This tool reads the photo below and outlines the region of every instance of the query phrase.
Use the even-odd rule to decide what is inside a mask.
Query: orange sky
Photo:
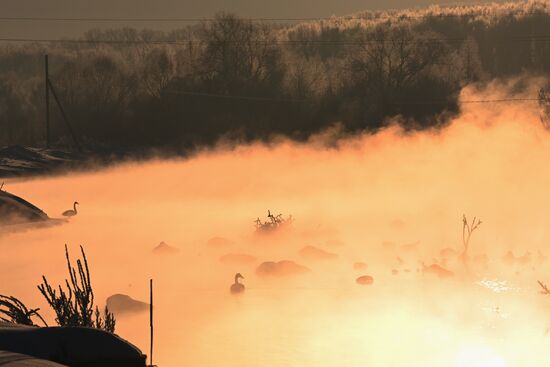
[[[428,0],[376,0],[364,1],[358,0],[334,1],[302,0],[298,1],[284,0],[275,1],[261,0],[214,0],[192,1],[166,0],[149,1],[145,0],[97,0],[93,1],[81,0],[50,0],[46,2],[38,0],[3,0],[2,5],[3,17],[39,17],[62,18],[200,18],[211,17],[219,11],[233,12],[245,17],[276,18],[307,18],[339,16],[366,10],[377,10],[425,7],[431,5],[448,5],[448,2]],[[79,36],[91,28],[112,28],[129,27],[168,30],[181,27],[188,23],[176,22],[161,23],[156,22],[25,22],[0,22],[0,31],[3,37],[22,38],[59,38]],[[460,4],[477,4],[479,1],[465,0]]]

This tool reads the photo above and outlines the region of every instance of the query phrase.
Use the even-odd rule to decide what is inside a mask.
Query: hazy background
[[[72,127],[85,150],[93,154],[163,152],[169,155],[188,154],[199,147],[216,145],[220,140],[248,142],[280,135],[300,142],[338,123],[346,133],[373,133],[396,121],[408,131],[444,127],[457,115],[460,91],[466,86],[481,88],[494,80],[504,81],[521,76],[540,77],[539,87],[543,87],[550,71],[550,3],[541,1],[516,2],[400,10],[396,12],[373,12],[365,10],[348,17],[286,25],[250,20],[230,13],[216,13],[200,24],[180,24],[164,31],[149,25],[145,29],[114,24],[108,29],[90,26],[84,35],[55,42],[0,42],[0,124],[5,127],[0,144],[45,146],[44,54],[49,54],[49,77]],[[69,149],[75,148],[55,101],[51,99],[51,146]],[[514,86],[511,96],[522,93],[528,86],[520,82]],[[538,99],[538,89],[525,98]],[[33,21],[28,29],[40,29]]]
[[[550,272],[543,256],[548,256],[548,189],[550,182],[547,159],[550,153],[548,133],[540,123],[536,103],[488,105],[461,105],[461,114],[445,129],[406,133],[395,124],[375,134],[347,136],[333,129],[300,144],[285,139],[206,150],[187,160],[154,160],[140,164],[129,162],[107,170],[31,180],[7,181],[4,189],[28,199],[55,217],[77,199],[81,204],[78,215],[64,225],[0,236],[0,292],[17,296],[32,307],[42,307],[49,321],[53,320],[36,288],[42,274],[55,284],[66,277],[63,245],[68,242],[71,256],[77,257],[79,244],[85,245],[97,301],[101,306],[108,295],[122,293],[147,301],[149,277],[156,279],[156,363],[163,367],[216,365],[235,366],[333,366],[339,364],[350,366],[505,366],[546,365],[550,360],[547,352],[550,298],[538,294],[537,279],[550,280]],[[453,257],[446,266],[456,273],[450,280],[417,271],[421,262],[441,261],[440,251],[445,248],[461,249],[462,214],[481,217],[483,224],[472,236],[469,270]],[[296,217],[292,230],[265,237],[254,234],[253,219],[266,216],[267,209]],[[118,318],[117,333],[148,351],[148,314]],[[293,260],[310,268],[311,272],[296,276],[261,278],[254,271],[261,261]],[[482,90],[467,88],[461,92],[461,100],[510,97],[515,82],[490,84]],[[338,255],[328,260],[304,257],[299,251],[308,244]],[[257,258],[249,264],[223,264],[218,257],[230,253],[244,253]],[[236,272],[243,273],[247,289],[241,297],[230,296],[229,287]],[[159,256],[150,252],[161,240],[180,249],[178,254]],[[501,258],[509,251],[529,258],[529,262],[506,264]],[[373,286],[357,286],[355,277],[366,274],[374,276]],[[214,247],[207,241],[217,235],[230,241]],[[356,260],[369,264],[366,270],[354,270]],[[537,80],[523,80],[527,85],[536,86]]]
[[[234,12],[245,17],[264,18],[314,18],[348,14],[354,12],[365,10],[402,9],[437,4],[446,5],[450,3],[427,0],[362,0],[331,1],[303,0],[298,1],[282,0],[278,1],[260,0],[217,0],[195,1],[165,0],[152,1],[146,0],[117,0],[113,1],[99,0],[91,2],[84,0],[52,0],[47,2],[38,0],[2,0],[1,5],[3,17],[102,18],[207,18],[220,11]],[[59,23],[43,22],[9,22],[1,21],[0,28],[2,37],[54,38],[79,36],[85,31],[92,27],[132,26],[168,30],[181,25],[178,21],[173,23],[97,22],[82,23],[68,22]],[[460,4],[475,4],[479,1],[460,1]]]

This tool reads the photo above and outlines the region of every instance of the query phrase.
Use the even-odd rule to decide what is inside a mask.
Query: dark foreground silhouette
[[[0,225],[15,224],[30,222],[36,222],[47,221],[49,218],[45,212],[21,197],[17,196],[6,191],[0,190]]]
[[[49,361],[35,358],[24,354],[2,351],[0,351],[0,366],[15,367],[59,367],[64,365]]]
[[[37,327],[16,325],[7,323],[0,323],[0,351],[4,351],[22,354],[36,358],[54,362],[73,367],[144,367],[146,363],[146,356],[136,347],[111,333],[94,328],[76,327]],[[51,366],[47,364],[43,366]]]

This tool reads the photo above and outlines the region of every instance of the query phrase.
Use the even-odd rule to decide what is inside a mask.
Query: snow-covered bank
[[[75,166],[82,159],[77,154],[71,153],[65,151],[53,149],[25,147],[18,145],[0,148],[0,177],[14,177],[35,175],[47,173],[61,169]]]

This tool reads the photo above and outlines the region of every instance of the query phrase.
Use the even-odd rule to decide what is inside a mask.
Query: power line
[[[34,21],[57,22],[212,22],[218,20],[217,18],[55,18],[33,17],[0,17],[0,21]],[[244,21],[310,21],[330,19],[332,18],[321,18],[323,17],[316,18],[311,18],[238,18]]]
[[[490,103],[511,102],[526,102],[539,101],[539,98],[504,98],[502,99],[475,100],[471,100],[459,101],[460,104],[479,103]]]
[[[215,94],[210,93],[196,92],[177,90],[168,90],[163,93],[175,94],[179,94],[195,96],[215,98],[234,99],[246,100],[261,101],[284,102],[302,102],[309,101],[306,99],[291,99],[281,98],[259,97],[247,96],[237,95]]]
[[[263,22],[288,22],[311,21],[371,21],[392,19],[399,20],[430,18],[473,18],[493,15],[491,14],[477,13],[453,14],[452,13],[442,14],[424,13],[426,14],[406,14],[402,12],[395,13],[371,14],[367,16],[355,15],[351,15],[324,17],[241,17],[238,18],[244,21]],[[215,17],[192,18],[182,17],[158,18],[136,17],[138,18],[120,17],[115,17],[111,18],[103,17],[7,17],[0,17],[0,21],[18,21],[29,22],[33,21],[50,22],[181,22],[185,23],[202,22],[214,22],[220,20]],[[534,15],[538,13],[524,13],[523,16]]]
[[[456,103],[460,105],[461,104],[474,104],[495,103],[518,102],[537,102],[541,100],[538,98],[502,98],[500,99],[495,99],[473,100],[457,100]],[[392,104],[399,105],[441,105],[446,104],[453,103],[453,101],[405,101],[401,102],[397,102]]]
[[[80,39],[51,39],[29,38],[0,38],[0,42],[22,42],[27,43],[31,42],[40,43],[64,43],[87,44],[187,44],[190,42],[201,42],[197,40],[179,40],[175,41],[167,40],[160,40],[156,41],[152,40],[102,40]]]
[[[293,99],[281,98],[259,97],[237,95],[217,94],[211,93],[176,90],[168,90],[164,93],[175,94],[180,94],[194,96],[213,98],[236,99],[247,100],[262,101],[285,102],[302,102],[311,101],[311,99]],[[540,98],[501,98],[499,99],[464,100],[457,100],[456,104],[470,104],[493,103],[520,102],[538,102]],[[392,103],[396,105],[433,105],[454,103],[454,101],[437,101],[405,101]]]
[[[256,44],[286,44],[305,45],[310,44],[333,45],[358,45],[395,42],[400,43],[413,44],[451,42],[464,42],[470,38],[421,38],[405,40],[385,38],[383,39],[349,40],[350,41],[338,40],[291,40],[287,39],[281,40],[253,40],[245,42],[238,40],[227,40],[219,43],[224,43],[241,45]],[[206,42],[201,40],[193,39],[167,40],[104,40],[82,39],[53,39],[31,38],[0,38],[0,42],[43,43],[62,43],[85,44],[168,44],[178,45],[199,44]],[[494,42],[515,42],[550,41],[550,36],[542,35],[537,36],[528,36],[512,38],[500,38],[492,40]]]

